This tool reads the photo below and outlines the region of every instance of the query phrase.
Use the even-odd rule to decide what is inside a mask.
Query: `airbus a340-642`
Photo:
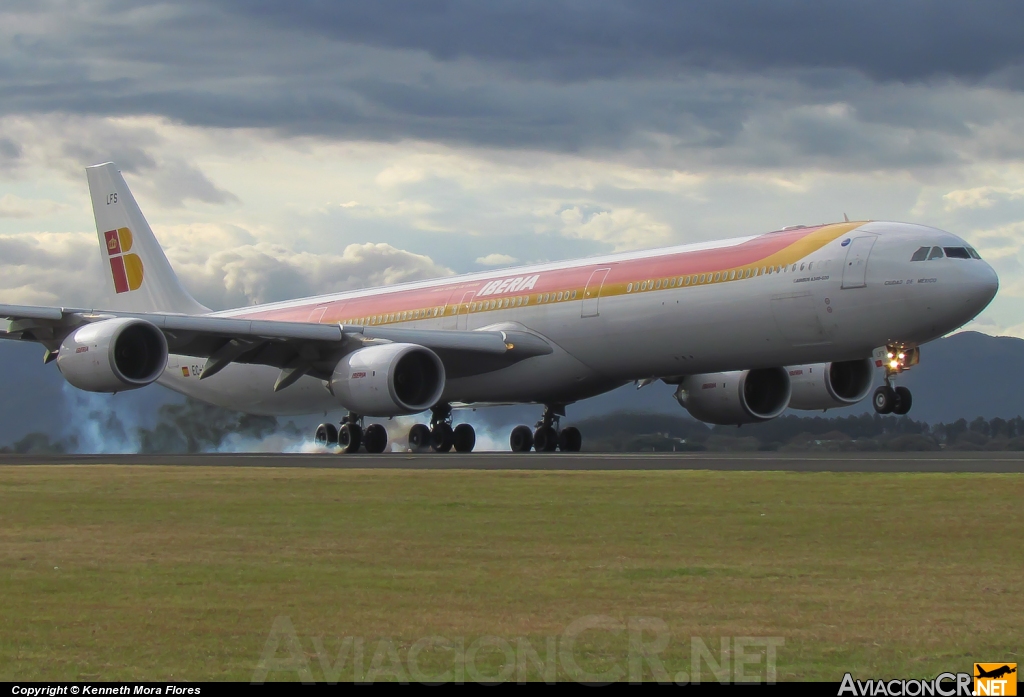
[[[108,163],[86,168],[110,299],[101,309],[0,305],[0,317],[10,321],[0,337],[41,343],[70,385],[87,391],[112,393],[156,383],[201,400],[250,413],[283,415],[346,411],[339,425],[324,423],[316,431],[316,441],[347,452],[387,450],[389,434],[380,422],[364,426],[363,418],[430,413],[429,422],[411,428],[410,448],[471,452],[476,440],[471,424],[452,425],[452,409],[465,405],[532,403],[545,407],[537,427],[517,426],[509,439],[513,451],[580,450],[580,431],[558,426],[567,405],[635,381],[640,385],[659,379],[677,386],[676,399],[696,418],[715,424],[741,424],[772,419],[788,408],[818,410],[855,404],[871,393],[881,365],[885,382],[872,393],[877,412],[907,414],[912,394],[892,379],[919,360],[919,346],[967,323],[989,304],[998,289],[997,275],[969,244],[953,234],[922,225],[872,221],[794,227],[749,237],[464,275],[213,312],[196,302],[181,285],[116,166]]]

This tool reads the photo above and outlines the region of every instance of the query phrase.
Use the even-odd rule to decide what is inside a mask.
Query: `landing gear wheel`
[[[537,452],[551,452],[555,451],[558,445],[558,433],[552,426],[542,426],[537,428],[534,434],[534,447]]]
[[[532,449],[534,442],[533,434],[529,427],[524,425],[521,425],[514,428],[511,433],[510,440],[510,447],[513,452],[527,452]]]
[[[435,452],[449,452],[452,448],[454,444],[454,433],[452,427],[445,423],[439,423],[434,426],[431,432],[432,441],[431,446]]]
[[[352,423],[343,423],[338,433],[338,444],[344,453],[353,453],[357,452],[362,442],[362,429],[358,424]]]
[[[409,436],[409,445],[412,451],[423,451],[431,446],[431,430],[424,424],[416,424],[410,429]]]
[[[456,426],[453,433],[453,442],[455,451],[465,453],[472,452],[476,442],[475,431],[470,424],[463,423]]]
[[[582,438],[580,431],[574,427],[567,427],[559,432],[559,449],[564,452],[578,452],[581,450]]]
[[[895,403],[892,410],[896,415],[904,415],[908,413],[912,405],[912,396],[910,390],[905,387],[901,386],[895,388]]]
[[[368,453],[382,453],[386,449],[388,442],[388,437],[387,432],[384,426],[380,424],[372,424],[367,427],[363,436],[363,443],[365,448]]]
[[[875,411],[880,414],[887,414],[892,413],[896,404],[896,393],[894,389],[886,384],[876,389],[873,396],[873,403]]]
[[[316,428],[314,441],[317,446],[324,447],[332,447],[337,445],[338,441],[338,429],[333,424],[325,423],[320,425]]]

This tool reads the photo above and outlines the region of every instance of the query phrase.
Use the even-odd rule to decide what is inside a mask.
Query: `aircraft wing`
[[[413,343],[436,351],[450,379],[498,370],[527,358],[553,353],[551,345],[540,336],[520,330],[460,331],[285,322],[204,315],[185,315],[166,313],[140,313],[71,308],[0,305],[0,319],[9,320],[6,329],[0,321],[0,338],[37,342],[46,347],[45,362],[54,359],[65,336],[84,325],[117,317],[140,318],[158,327],[166,336],[170,353],[208,359],[202,377],[211,376],[232,362],[269,365],[293,372],[298,368],[305,374],[328,380],[341,356],[364,346],[386,343]]]

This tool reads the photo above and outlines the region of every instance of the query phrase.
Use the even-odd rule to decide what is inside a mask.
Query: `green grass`
[[[353,647],[361,647],[363,678],[373,663],[390,669],[390,646],[408,677],[408,649],[424,637],[444,637],[454,649],[420,641],[419,668],[430,675],[454,668],[459,645],[482,674],[498,674],[506,647],[522,660],[526,641],[544,661],[549,640],[564,650],[566,630],[597,616],[621,624],[621,631],[590,629],[579,634],[569,661],[552,659],[560,678],[617,669],[623,679],[630,676],[630,637],[651,617],[668,642],[658,655],[670,676],[689,671],[694,636],[720,661],[720,639],[779,636],[778,679],[838,679],[848,670],[858,677],[931,677],[944,670],[969,670],[973,661],[1018,660],[1023,640],[1024,577],[1020,556],[1024,478],[1016,475],[726,473],[707,472],[544,472],[386,471],[68,466],[0,468],[0,680],[91,679],[250,680],[269,643],[282,670],[270,670],[267,679],[297,679],[306,661],[313,680],[329,678],[340,652],[347,659],[339,677],[353,679]],[[528,662],[510,678],[543,676]],[[291,655],[288,626],[292,626],[302,654]],[[746,672],[765,676],[763,659]]]

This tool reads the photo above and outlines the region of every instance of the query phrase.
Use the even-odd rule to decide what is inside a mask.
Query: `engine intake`
[[[344,407],[360,415],[385,417],[422,412],[438,402],[445,386],[445,371],[442,362],[434,352],[417,344],[393,343],[359,349],[343,357],[335,369],[330,384],[334,395]]]
[[[676,399],[694,417],[704,422],[722,425],[735,425],[765,421],[779,416],[789,404],[791,393],[789,376],[785,368],[769,368],[744,371],[736,371],[688,376],[681,381],[675,395]]]
[[[57,365],[66,380],[72,385],[85,391],[111,393],[144,387],[156,381],[164,371],[168,356],[168,347],[163,332],[147,320],[132,318],[112,318],[87,325],[76,330],[65,338],[58,351]]]
[[[822,410],[855,404],[866,397],[874,384],[875,368],[872,359],[863,359],[850,361],[794,366],[788,368],[792,389],[791,408],[803,410]]]

